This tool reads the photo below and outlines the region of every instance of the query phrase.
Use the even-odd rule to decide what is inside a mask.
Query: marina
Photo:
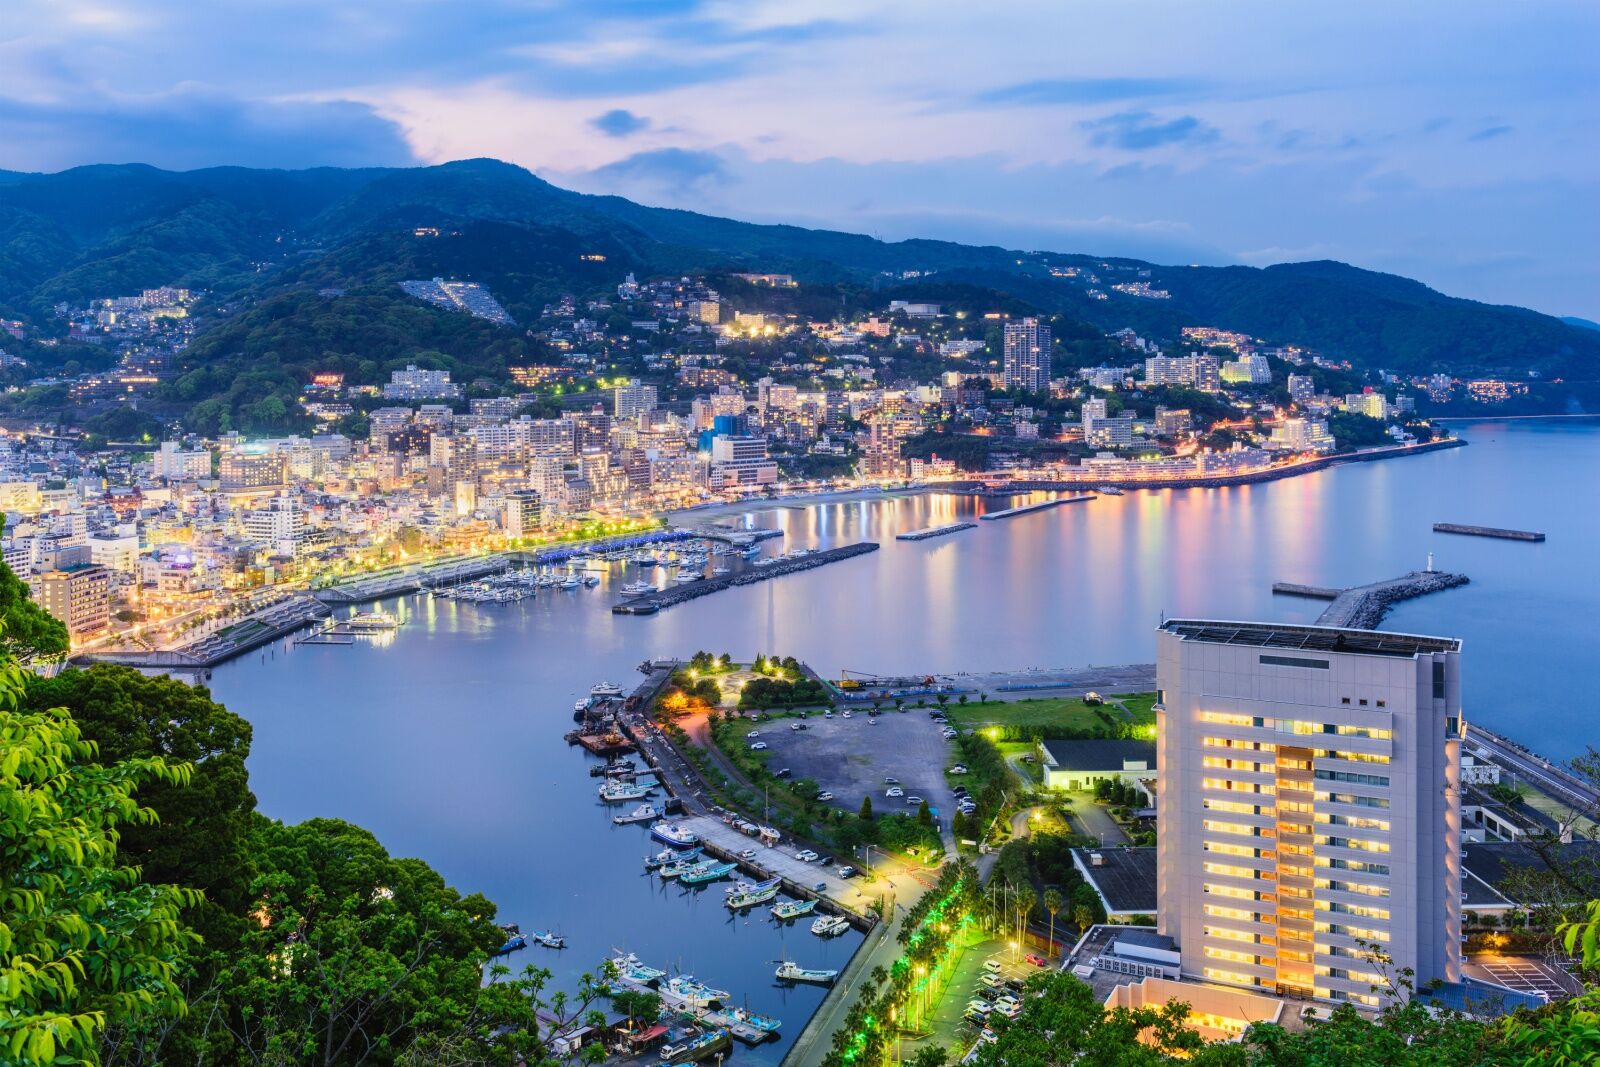
[[[620,615],[653,615],[663,609],[724,590],[813,569],[835,562],[852,558],[878,550],[879,544],[871,542],[862,542],[842,547],[823,550],[808,550],[774,559],[769,563],[764,559],[755,560],[756,569],[729,576],[704,578],[671,588],[627,598],[612,607],[612,613]]]
[[[980,515],[979,519],[985,521],[1008,519],[1052,509],[1066,504],[1086,502],[1096,499],[1095,494],[1077,494],[1023,505]]]

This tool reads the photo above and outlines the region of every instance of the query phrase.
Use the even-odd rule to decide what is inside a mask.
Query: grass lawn
[[[945,711],[952,724],[962,729],[978,729],[993,725],[1022,727],[1062,727],[1078,730],[1090,730],[1100,727],[1102,723],[1095,709],[1076,697],[1047,697],[1004,702],[992,701],[981,704],[951,704]],[[1143,724],[1155,722],[1152,707],[1155,702],[1155,693],[1109,698],[1103,709],[1116,721],[1124,718],[1116,703],[1121,703],[1127,708],[1133,722]]]

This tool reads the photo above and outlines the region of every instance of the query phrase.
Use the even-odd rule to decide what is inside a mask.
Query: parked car
[[[964,775],[968,773],[968,768],[963,764],[956,764],[951,768],[950,773],[956,775]]]
[[[811,850],[807,849],[796,854],[796,858],[804,862],[810,863],[818,858],[818,854]]]
[[[899,785],[901,781],[897,778],[892,776],[885,776],[883,780],[884,784],[889,785]]]
[[[794,723],[790,725],[791,731],[797,732],[804,729],[804,725],[800,723]]]
[[[967,1003],[967,1010],[977,1012],[985,1015],[992,1010],[992,1005],[986,1001],[978,998],[974,998]]]
[[[1003,985],[1014,992],[1021,993],[1025,988],[1024,983],[1020,979],[1012,978],[1004,981]]]
[[[905,796],[905,803],[910,806],[919,805],[924,802],[922,797],[913,795],[913,796]]]
[[[1042,956],[1036,953],[1027,953],[1024,958],[1027,962],[1037,967],[1044,967],[1048,965],[1048,961]]]
[[[986,973],[981,976],[980,980],[983,985],[991,989],[1000,989],[1005,983],[995,974]]]
[[[816,798],[819,802],[825,802],[832,801],[836,795],[829,791],[823,791],[818,794]]]
[[[824,715],[824,719],[831,719],[834,717],[834,713],[830,708],[829,710],[825,710]]]
[[[757,855],[756,849],[746,849],[738,852],[738,858],[745,861],[750,861],[755,859]]]
[[[852,711],[848,709],[843,711],[842,716],[843,718],[848,719],[852,717]]]
[[[746,736],[747,741],[759,738],[761,735],[759,730],[752,730]]]
[[[757,741],[749,745],[749,749],[752,751],[760,751],[767,750],[769,746],[766,742]]]
[[[898,786],[893,786],[885,791],[885,796],[889,798],[899,798],[905,795],[904,790]]]
[[[1002,964],[997,960],[992,958],[983,961],[982,970],[987,973],[996,974],[1000,973],[1002,969]]]
[[[847,879],[853,877],[857,874],[857,870],[853,866],[848,865],[838,868],[837,873],[839,877]]]
[[[792,775],[792,770],[786,767],[779,770],[775,773],[775,777],[782,779],[790,778]]]

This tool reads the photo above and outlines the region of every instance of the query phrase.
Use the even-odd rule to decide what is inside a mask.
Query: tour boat
[[[666,821],[662,821],[653,825],[651,829],[652,836],[670,846],[677,848],[689,848],[700,844],[700,836],[676,823]]]
[[[811,912],[818,902],[814,899],[802,901],[787,901],[775,905],[770,909],[773,916],[780,921],[785,921],[794,919]]]
[[[384,630],[397,628],[400,624],[398,619],[382,610],[356,614],[347,619],[344,625],[348,628],[354,630]]]
[[[838,970],[806,969],[791,961],[785,961],[780,964],[775,973],[777,980],[785,982],[806,982],[820,984],[831,984],[838,976]]]
[[[847,919],[840,916],[819,916],[810,927],[812,933],[820,937],[828,938],[840,935],[848,930],[850,925]]]

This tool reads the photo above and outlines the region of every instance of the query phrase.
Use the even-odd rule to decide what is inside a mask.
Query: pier
[[[705,578],[683,585],[677,585],[624,599],[612,607],[613,614],[636,615],[654,614],[659,610],[735,586],[742,586],[811,569],[878,550],[880,546],[873,542],[862,542],[853,545],[811,553],[778,561],[766,567],[747,570],[731,576]]]
[[[209,669],[229,659],[268,644],[330,614],[326,606],[308,597],[296,595],[260,611],[199,641],[171,650],[85,653],[73,658],[72,663],[83,665],[106,663],[131,667],[150,674],[193,674],[199,682],[209,677]]]
[[[1464,575],[1427,570],[1414,572],[1395,578],[1341,590],[1279,582],[1271,587],[1274,594],[1332,600],[1331,604],[1318,616],[1315,625],[1356,629],[1375,629],[1395,603],[1468,584],[1469,578]]]
[[[1529,542],[1544,542],[1547,536],[1542,532],[1517,530],[1450,523],[1434,523],[1432,528],[1434,532]]]
[[[1066,504],[1091,501],[1096,498],[1094,494],[1080,494],[1016,507],[982,515],[978,518],[985,521],[1006,519],[1053,508]]]
[[[919,530],[896,535],[896,539],[902,541],[919,541],[948,535],[977,527],[977,523],[969,521],[957,522],[933,526]]]

